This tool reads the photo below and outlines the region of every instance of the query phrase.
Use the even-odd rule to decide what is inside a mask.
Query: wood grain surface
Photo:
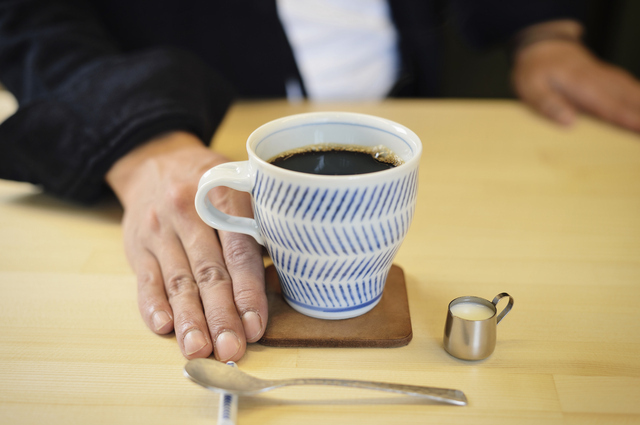
[[[640,136],[582,117],[571,130],[560,129],[512,101],[417,100],[359,104],[288,104],[282,101],[239,103],[232,108],[215,137],[214,147],[237,160],[246,159],[245,140],[262,123],[285,115],[312,110],[344,110],[368,113],[392,119],[413,129],[424,142],[417,210],[412,227],[394,262],[404,269],[413,331],[411,343],[400,348],[282,348],[251,344],[238,367],[263,378],[320,377],[375,380],[462,389],[470,400],[467,407],[440,405],[370,391],[315,387],[284,389],[240,400],[238,424],[595,424],[640,423]],[[183,360],[173,335],[160,338],[147,329],[139,316],[136,301],[136,282],[123,254],[120,223],[122,210],[113,198],[87,208],[57,200],[28,184],[0,181],[0,424],[210,424],[215,422],[219,397],[182,377]],[[497,347],[491,357],[478,363],[452,359],[441,347],[447,304],[458,296],[475,295],[490,299],[502,291],[515,297],[515,307],[498,327]],[[0,110],[10,111],[12,105],[4,103]]]

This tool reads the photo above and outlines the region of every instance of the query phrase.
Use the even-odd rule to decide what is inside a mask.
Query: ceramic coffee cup
[[[280,278],[284,299],[296,310],[308,316],[324,319],[343,319],[358,316],[372,309],[380,301],[388,272],[412,221],[417,196],[418,168],[422,146],[416,134],[404,126],[382,118],[361,114],[341,112],[317,112],[284,117],[261,126],[250,135],[247,142],[248,161],[226,163],[208,170],[201,179],[195,201],[198,214],[209,225],[217,229],[249,234],[267,248]],[[335,175],[321,175],[284,169],[267,162],[281,153],[310,145],[329,145],[373,147],[383,145],[399,157],[402,163],[390,169],[363,174]],[[215,208],[208,199],[207,193],[218,185],[251,193],[255,219],[229,216]]]

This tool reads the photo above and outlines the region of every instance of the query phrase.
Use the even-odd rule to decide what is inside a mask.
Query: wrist
[[[145,167],[149,162],[161,160],[166,157],[176,156],[189,151],[200,151],[208,149],[196,136],[190,133],[181,131],[176,131],[162,134],[140,145],[116,161],[107,172],[105,176],[105,181],[112,189],[123,204],[127,198],[127,193],[130,192],[132,185],[138,173],[144,172]]]
[[[545,22],[529,26],[517,33],[512,39],[510,45],[510,56],[515,59],[524,49],[541,42],[555,41],[582,44],[582,37],[584,33],[584,27],[577,21],[566,19],[568,20],[558,20]]]

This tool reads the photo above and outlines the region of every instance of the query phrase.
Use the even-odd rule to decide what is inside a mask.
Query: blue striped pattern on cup
[[[267,248],[278,272],[284,297],[290,303],[307,310],[328,313],[342,313],[364,308],[378,302],[382,294],[388,271],[412,221],[417,192],[418,168],[400,177],[375,184],[338,187],[316,185],[312,187],[285,181],[262,170],[256,173],[253,189],[254,213]]]

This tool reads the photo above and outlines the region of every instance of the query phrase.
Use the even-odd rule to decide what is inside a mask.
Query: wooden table
[[[640,423],[640,136],[583,117],[572,130],[563,130],[534,115],[517,102],[433,100],[351,105],[289,105],[283,102],[245,103],[233,107],[216,136],[215,145],[235,159],[246,159],[244,143],[251,130],[271,119],[301,111],[339,109],[380,115],[407,125],[421,137],[424,145],[416,219],[395,261],[405,270],[414,336],[408,347],[387,349],[299,349],[251,345],[238,367],[259,377],[340,377],[458,388],[468,394],[468,407],[431,404],[371,391],[313,387],[284,389],[240,400],[238,424],[414,424]],[[57,200],[29,185],[2,181],[0,192],[0,424],[213,424],[217,415],[218,397],[182,377],[183,360],[173,335],[160,338],[147,329],[137,313],[135,279],[123,255],[120,225],[121,209],[113,199],[87,209]],[[515,307],[499,326],[496,352],[484,362],[465,362],[450,357],[441,346],[448,301],[467,294],[491,298],[504,290],[515,297]]]

